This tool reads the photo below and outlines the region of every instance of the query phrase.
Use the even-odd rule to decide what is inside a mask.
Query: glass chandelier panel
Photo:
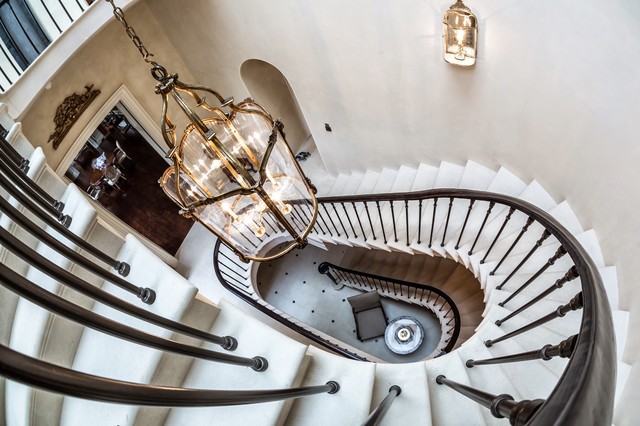
[[[284,138],[282,124],[274,120],[261,106],[249,99],[237,105],[229,100],[224,100],[211,89],[206,90],[217,97],[227,110],[212,107],[192,89],[183,86],[177,90],[174,80],[174,90],[184,91],[197,101],[197,106],[186,113],[197,122],[188,125],[183,136],[171,153],[174,163],[162,176],[161,185],[168,196],[182,208],[182,214],[198,221],[221,238],[243,259],[266,260],[259,255],[266,237],[276,234],[286,234],[293,241],[279,253],[268,258],[280,256],[295,247],[303,246],[315,220],[317,208],[313,187],[303,174]],[[165,139],[172,146],[175,138],[170,120],[165,116]],[[196,112],[199,108],[210,116],[201,120]],[[175,93],[181,99],[178,104],[187,107],[180,93]]]
[[[443,37],[444,45],[444,58],[446,62],[456,65],[463,66],[470,66],[474,65],[476,61],[477,43],[477,19],[467,6],[460,0],[459,0],[445,13],[443,22],[444,26],[444,33]]]

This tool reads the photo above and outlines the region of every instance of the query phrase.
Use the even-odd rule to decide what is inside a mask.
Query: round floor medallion
[[[410,316],[402,316],[394,319],[389,323],[385,331],[385,342],[388,348],[393,352],[399,354],[409,354],[417,350],[424,340],[424,329],[418,320]]]

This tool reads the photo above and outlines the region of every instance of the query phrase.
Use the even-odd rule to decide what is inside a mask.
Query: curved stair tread
[[[411,191],[418,191],[425,190],[433,188],[438,172],[438,168],[434,166],[426,165],[428,164],[421,163],[418,168],[414,180],[409,189]]]
[[[257,372],[248,367],[235,366],[195,359],[182,386],[192,388],[230,390],[259,389],[281,389],[296,386],[300,376],[305,373],[307,347],[285,336],[254,318],[248,316],[231,303],[223,299],[219,304],[220,312],[210,332],[217,335],[230,335],[238,339],[238,347],[232,354],[245,357],[264,356],[269,362],[269,368],[263,372]],[[281,415],[289,403],[285,401],[238,406],[200,408],[196,409],[184,408],[172,409],[166,421],[166,425],[209,424],[214,418],[216,425],[260,424],[271,425],[281,424]],[[215,350],[221,350],[218,346],[206,343],[204,347]]]
[[[485,422],[481,407],[476,403],[451,389],[436,383],[436,379],[439,375],[443,375],[448,379],[467,385],[471,384],[464,364],[457,351],[450,353],[428,361],[424,364],[427,372],[433,425],[484,425]]]
[[[120,260],[129,263],[132,269],[126,279],[133,284],[150,288],[156,291],[156,301],[151,305],[146,305],[134,295],[108,282],[104,283],[103,290],[140,307],[170,319],[180,321],[196,294],[198,289],[161,260],[132,235],[127,235],[118,256]],[[72,366],[74,370],[111,378],[139,383],[150,383],[163,359],[170,354],[107,335],[92,329],[86,328],[83,333]],[[110,404],[65,397],[62,408],[61,425],[99,424],[106,419],[110,422],[121,425],[132,424],[140,407],[116,404]],[[146,332],[166,338],[176,338],[176,333],[156,326],[97,302],[92,309],[95,313]]]
[[[323,426],[329,424],[339,426],[349,426],[361,423],[369,414],[369,409],[372,403],[371,391],[375,380],[375,364],[349,360],[340,357],[310,346],[306,352],[311,358],[307,372],[300,386],[322,385],[331,380],[338,380],[341,389],[335,394],[321,394],[306,398],[299,398],[294,401],[285,423],[288,426]]]
[[[372,392],[370,411],[374,410],[387,395],[391,386],[396,385],[400,386],[402,392],[394,401],[386,415],[380,424],[384,426],[392,426],[400,424],[411,424],[428,426],[432,424],[431,408],[429,390],[427,383],[427,374],[423,362],[404,364],[386,364],[382,363],[376,364],[375,373],[375,381]]]

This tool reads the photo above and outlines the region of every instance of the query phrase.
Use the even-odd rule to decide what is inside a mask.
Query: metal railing
[[[416,305],[428,310],[439,320],[443,337],[435,351],[438,355],[449,352],[454,348],[460,333],[460,313],[453,300],[444,292],[434,287],[422,284],[418,284],[344,268],[322,261],[317,270],[331,279],[334,284],[343,285],[363,291],[375,291],[384,297],[392,296],[405,303]]]
[[[582,317],[579,331],[570,345],[560,343],[563,349],[548,347],[555,342],[540,342],[540,346],[547,349],[537,354],[544,359],[556,352],[569,359],[564,373],[546,401],[536,399],[517,403],[500,395],[492,410],[498,416],[510,415],[506,411],[519,413],[511,417],[519,424],[545,425],[554,424],[573,425],[610,423],[613,411],[616,358],[611,310],[598,269],[590,257],[574,236],[546,211],[517,198],[493,193],[459,189],[438,189],[408,193],[339,196],[319,199],[319,215],[313,231],[318,240],[338,243],[351,242],[374,248],[384,245],[399,250],[455,256],[456,252],[463,251],[473,264],[491,266],[490,270],[478,267],[478,274],[505,275],[497,288],[511,290],[528,300],[512,315],[496,321],[499,326],[565,285],[580,286],[572,300],[560,303],[557,309],[510,334],[522,334],[553,320],[560,320],[571,310],[582,310]],[[528,281],[516,288],[512,278],[521,270],[535,271]],[[546,275],[551,265],[563,268],[564,276],[545,284]],[[552,250],[546,262],[534,265],[535,252]],[[522,361],[532,355],[513,354],[506,362]],[[507,335],[488,340],[485,344],[491,346],[513,336]],[[459,391],[463,388],[443,378],[439,381]],[[531,294],[535,284],[544,286],[542,292]],[[251,295],[243,298],[254,306],[258,304]],[[224,286],[230,285],[223,274],[217,274]],[[506,261],[509,257],[518,260],[516,267]],[[214,265],[222,262],[215,254]],[[477,400],[465,389],[462,393]],[[469,366],[482,364],[472,360]],[[488,393],[478,397],[486,401]],[[509,298],[499,304],[510,303]],[[271,316],[277,316],[272,309]]]

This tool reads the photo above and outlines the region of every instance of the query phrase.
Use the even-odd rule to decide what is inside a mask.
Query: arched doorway
[[[284,75],[275,67],[267,62],[256,59],[250,59],[243,63],[240,70],[242,79],[253,99],[268,110],[274,118],[280,118],[285,126],[286,139],[295,155],[302,149],[309,150],[302,147],[307,143],[312,143],[310,131],[293,93]]]

